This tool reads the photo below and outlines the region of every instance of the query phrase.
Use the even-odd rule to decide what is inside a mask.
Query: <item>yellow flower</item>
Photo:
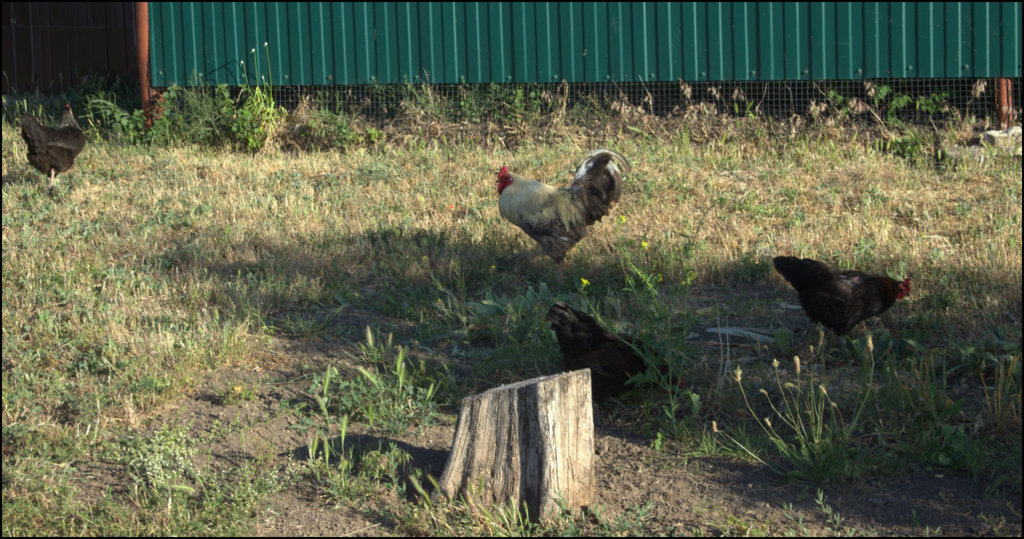
[[[618,218],[619,218],[619,222],[624,224],[626,221],[625,217],[623,215],[619,215]]]
[[[583,288],[591,284],[590,283],[586,278],[581,278],[581,283]]]
[[[647,243],[644,239],[641,243],[642,248],[645,250],[649,249],[648,248],[648,241]]]

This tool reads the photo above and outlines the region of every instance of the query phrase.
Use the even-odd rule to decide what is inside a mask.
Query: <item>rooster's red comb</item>
[[[500,170],[498,176],[498,180],[506,179],[510,177],[510,172],[509,174],[508,166],[503,166]]]

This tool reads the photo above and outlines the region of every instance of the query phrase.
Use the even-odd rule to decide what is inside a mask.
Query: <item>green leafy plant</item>
[[[337,92],[328,97],[321,93],[314,99],[306,98],[288,115],[281,133],[283,143],[309,150],[345,150],[361,143],[361,138],[352,126],[351,118],[338,103],[333,111],[329,107],[329,101],[341,102],[342,98]]]
[[[635,260],[628,250],[624,250],[620,262],[624,277],[623,295],[636,319],[633,327],[642,328],[635,336],[644,344],[633,348],[648,368],[631,377],[628,384],[638,388],[654,388],[654,398],[645,398],[641,405],[642,420],[646,431],[654,433],[657,446],[661,447],[664,439],[678,440],[684,438],[699,416],[703,405],[701,395],[695,391],[687,364],[688,346],[686,338],[690,321],[674,309],[675,302],[685,298],[688,280],[666,284],[661,274],[650,271],[642,260]],[[612,327],[602,316],[588,293],[590,282],[583,280],[578,290],[596,319],[606,328]],[[609,295],[606,301],[618,303],[619,297]],[[640,241],[641,249],[647,250],[647,241]]]
[[[950,95],[948,92],[941,92],[939,93],[933,93],[927,96],[919,96],[914,101],[916,109],[932,116],[949,110],[948,99]]]
[[[187,480],[199,481],[192,463],[195,452],[194,441],[189,437],[187,425],[172,426],[166,425],[148,438],[133,437],[126,442],[122,449],[122,457],[137,487],[141,487],[154,496],[165,497],[174,491],[195,492]]]
[[[798,356],[794,358],[794,381],[783,381],[780,375],[778,360],[773,360],[775,384],[779,391],[778,406],[765,389],[761,389],[771,413],[758,419],[757,423],[773,445],[777,455],[789,465],[777,466],[768,458],[757,455],[747,446],[730,437],[742,450],[778,473],[792,479],[818,484],[826,484],[837,480],[857,477],[864,471],[858,463],[859,450],[853,446],[852,442],[862,414],[872,392],[870,388],[873,377],[874,351],[870,334],[866,342],[869,355],[864,383],[865,391],[851,419],[845,419],[839,406],[831,399],[825,386],[815,382],[814,375],[809,376],[805,384],[801,379],[802,372]],[[742,382],[742,368],[736,367],[735,378],[751,416],[760,417],[749,400]]]
[[[137,109],[130,113],[112,101],[96,96],[88,101],[86,114],[91,121],[98,122],[106,127],[115,137],[129,144],[139,144],[148,141],[148,133],[145,127],[145,117],[142,110]]]
[[[272,92],[272,76],[269,51],[269,44],[263,43],[267,58],[268,74],[265,80],[259,74],[259,62],[255,47],[251,52],[257,70],[256,75],[259,80],[256,85],[250,84],[247,70],[243,60],[243,85],[238,100],[241,104],[240,108],[236,109],[232,123],[231,130],[237,142],[250,152],[257,152],[262,149],[271,134],[285,115],[284,110],[276,106]]]
[[[904,134],[900,135],[894,135],[889,138],[881,139],[876,142],[876,148],[884,152],[890,153],[913,162],[916,162],[923,158],[928,147],[928,143],[920,134],[917,129],[911,128],[907,128]]]
[[[220,392],[221,402],[225,405],[235,405],[244,402],[252,401],[256,395],[256,389],[253,385],[246,383],[240,382],[231,384]]]
[[[523,294],[514,296],[494,295],[492,290],[486,290],[483,300],[467,302],[467,308],[470,314],[469,326],[466,330],[467,336],[474,340],[484,339],[484,342],[495,344],[509,339],[518,342],[526,342],[537,337],[545,331],[544,317],[548,308],[555,298],[547,283],[541,282],[537,288],[530,286]]]
[[[230,143],[232,133],[231,127],[235,111],[235,103],[226,84],[219,84],[213,87],[207,86],[199,75],[195,75],[188,87],[173,85],[168,88],[159,96],[154,121],[149,133],[152,144],[170,146],[188,143],[217,147]]]
[[[402,433],[412,425],[428,426],[436,419],[438,412],[438,391],[443,385],[445,393],[449,392],[450,377],[445,369],[430,369],[423,360],[413,363],[407,359],[407,349],[403,346],[393,344],[390,334],[383,342],[379,342],[371,329],[367,326],[365,343],[361,345],[361,357],[356,359],[367,365],[357,367],[361,377],[348,381],[337,376],[336,371],[328,370],[322,379],[316,379],[314,384],[321,387],[321,396],[317,397],[322,410],[328,410],[328,402],[332,403],[332,412],[367,424],[371,427],[392,434]]]

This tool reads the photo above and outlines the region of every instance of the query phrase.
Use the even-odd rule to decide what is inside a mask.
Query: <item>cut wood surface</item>
[[[560,496],[569,508],[576,509],[591,504],[594,492],[594,436],[590,373],[589,368],[501,386],[462,400],[451,452],[439,485],[441,494],[452,499],[462,495],[470,504],[525,506],[531,519],[539,520],[557,509]]]

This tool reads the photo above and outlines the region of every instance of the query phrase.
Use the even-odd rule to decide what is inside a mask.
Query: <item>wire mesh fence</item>
[[[557,108],[570,109],[583,105],[596,112],[627,107],[650,115],[672,115],[693,106],[702,106],[720,114],[783,119],[796,115],[815,117],[829,108],[845,111],[852,117],[912,123],[934,123],[971,118],[996,124],[997,109],[995,79],[891,79],[812,81],[734,82],[580,83],[539,84],[419,84],[338,86],[274,86],[273,94],[277,103],[290,111],[306,98],[332,111],[361,116],[369,120],[395,119],[413,110],[427,110],[453,121],[476,121],[493,118],[511,109],[543,112]],[[1012,105],[1016,112],[1021,106],[1020,78],[1012,80]]]

